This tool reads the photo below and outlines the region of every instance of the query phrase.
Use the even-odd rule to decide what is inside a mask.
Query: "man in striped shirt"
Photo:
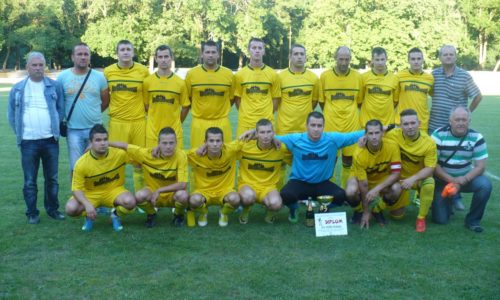
[[[465,107],[459,105],[450,112],[449,125],[437,129],[431,136],[436,142],[438,154],[438,163],[434,173],[436,181],[432,211],[433,222],[440,224],[446,224],[451,214],[451,196],[443,199],[442,192],[447,183],[454,183],[458,191],[468,193],[473,193],[472,200],[469,212],[466,216],[465,223],[466,228],[478,233],[484,231],[480,224],[484,211],[492,190],[492,185],[488,178],[483,174],[486,167],[486,161],[488,156],[486,142],[481,134],[469,128],[471,111]]]

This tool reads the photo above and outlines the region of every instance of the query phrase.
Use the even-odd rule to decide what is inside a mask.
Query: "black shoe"
[[[470,230],[474,232],[479,233],[483,232],[485,230],[479,225],[470,225],[466,224],[465,227]]]
[[[64,214],[62,214],[62,213],[58,211],[53,211],[55,212],[48,213],[48,216],[56,220],[64,220],[65,218]]]
[[[40,223],[40,219],[38,215],[34,216],[29,216],[28,219],[28,223],[31,224],[36,224]]]
[[[379,213],[372,212],[372,215],[377,223],[382,227],[384,227],[387,223],[387,222],[383,214],[383,212],[379,212]]]
[[[350,223],[353,224],[359,224],[361,220],[363,214],[362,212],[354,211],[352,216],[350,220]]]
[[[156,224],[156,222],[155,222],[157,214],[149,214],[147,215],[147,219],[145,223],[145,224],[147,228],[151,228],[155,226]]]
[[[184,216],[182,215],[178,215],[174,214],[174,219],[173,217],[172,224],[176,227],[182,227],[183,225],[184,220]]]

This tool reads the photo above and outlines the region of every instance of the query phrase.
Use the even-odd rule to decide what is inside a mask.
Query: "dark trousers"
[[[328,195],[332,195],[334,198],[332,203],[339,205],[343,205],[347,198],[344,190],[329,180],[318,183],[310,183],[294,179],[290,179],[287,183],[281,190],[280,193],[284,204],[288,206],[296,203],[300,200],[308,199],[309,196],[313,199],[319,196]]]

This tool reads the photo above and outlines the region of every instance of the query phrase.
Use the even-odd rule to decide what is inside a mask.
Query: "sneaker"
[[[113,229],[117,232],[121,231],[123,228],[122,224],[121,223],[120,216],[119,218],[116,214],[116,210],[113,210],[111,214],[111,218],[112,224]]]
[[[183,225],[184,220],[184,216],[182,215],[178,215],[174,214],[174,219],[173,217],[172,224],[176,227],[182,227]]]
[[[276,220],[276,216],[275,216],[274,212],[267,211],[265,216],[264,221],[269,224],[274,224],[275,220]]]
[[[190,210],[188,210],[187,213],[187,226],[190,227],[195,227],[196,223],[195,219],[195,215],[194,211]]]
[[[36,224],[40,223],[40,219],[38,215],[34,216],[29,216],[28,219],[28,223],[31,224]]]
[[[372,215],[377,223],[382,227],[384,227],[387,223],[387,222],[383,214],[383,212],[379,212],[379,213],[372,212]]]
[[[56,220],[64,220],[65,218],[64,214],[63,214],[60,212],[56,210],[57,211],[55,211],[48,213],[48,216]]]
[[[426,230],[426,220],[424,219],[417,218],[416,221],[416,232],[425,232]]]
[[[247,209],[246,211],[244,208],[239,216],[239,220],[240,224],[244,224],[243,225],[248,223],[249,217],[249,210]]]
[[[142,208],[138,207],[137,208],[137,212],[141,214],[145,214],[145,212]]]
[[[226,227],[228,225],[228,221],[229,219],[227,214],[220,213],[219,220],[219,226],[222,227]]]
[[[157,215],[158,214],[148,214],[147,217],[145,224],[147,228],[151,228],[155,226],[156,224],[156,220],[155,222]]]
[[[91,219],[87,218],[85,218],[85,220],[84,224],[81,229],[83,230],[81,231],[85,231],[88,232],[92,230],[93,226],[93,221]]]
[[[350,223],[353,224],[359,224],[361,220],[363,213],[358,211],[354,211],[352,216],[350,220]]]
[[[198,226],[203,227],[207,225],[208,223],[208,213],[201,213],[198,218]]]
[[[466,224],[465,227],[470,230],[474,232],[479,233],[483,232],[485,230],[479,225],[470,225]]]
[[[289,212],[288,218],[289,222],[294,224],[298,223],[298,219],[297,212],[296,208],[291,208],[290,207]]]

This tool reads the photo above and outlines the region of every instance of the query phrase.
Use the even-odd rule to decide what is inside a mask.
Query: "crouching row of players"
[[[113,228],[118,231],[122,229],[119,217],[132,211],[137,205],[147,213],[146,225],[152,228],[156,217],[156,207],[174,207],[173,225],[182,226],[186,210],[189,225],[194,225],[194,213],[198,214],[198,226],[207,226],[208,205],[220,206],[219,226],[227,226],[230,214],[241,205],[243,210],[239,217],[240,224],[248,223],[250,208],[255,202],[263,204],[267,210],[265,222],[274,223],[275,214],[284,204],[290,208],[289,221],[297,222],[296,208],[298,200],[321,195],[334,195],[334,205],[341,205],[346,202],[354,209],[351,221],[368,228],[371,216],[381,225],[386,224],[382,211],[388,209],[392,217],[401,218],[409,201],[409,190],[417,189],[421,199],[416,225],[417,232],[425,232],[425,218],[433,201],[435,181],[432,177],[437,159],[436,144],[426,133],[419,131],[419,121],[415,111],[410,109],[401,112],[401,127],[390,131],[384,137],[384,128],[378,120],[371,120],[366,125],[365,130],[348,133],[323,133],[324,117],[320,112],[311,112],[306,121],[307,132],[274,137],[272,123],[264,118],[258,122],[255,129],[244,134],[245,138],[254,137],[249,140],[241,140],[225,143],[222,130],[213,126],[205,131],[205,145],[185,152],[178,149],[175,133],[171,128],[165,128],[159,132],[158,147],[153,150],[116,142],[108,142],[108,136],[104,127],[97,125],[90,131],[90,150],[76,163],[72,183],[73,196],[66,205],[66,213],[71,216],[87,215],[82,230],[91,230],[96,214],[95,208],[101,206],[115,207],[111,215]],[[345,190],[330,181],[338,149],[355,143],[361,138],[362,144],[356,151],[350,177]],[[135,197],[124,188],[125,164],[131,162],[142,164],[144,170],[146,187],[136,192]],[[279,193],[277,187],[283,173],[283,163],[293,163],[290,179]],[[193,176],[191,196],[187,192],[187,164],[191,164]],[[238,191],[234,190],[236,160],[239,160]]]

